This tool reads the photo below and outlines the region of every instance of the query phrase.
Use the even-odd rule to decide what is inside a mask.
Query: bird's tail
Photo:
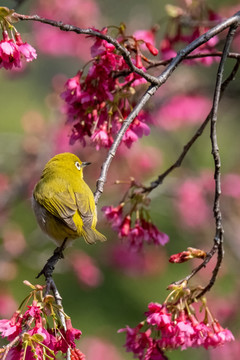
[[[83,227],[83,234],[84,240],[89,244],[93,244],[97,242],[95,241],[100,241],[102,242],[107,240],[106,237],[94,228],[91,228]]]

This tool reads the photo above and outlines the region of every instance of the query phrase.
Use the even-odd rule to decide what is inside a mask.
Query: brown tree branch
[[[145,57],[142,59],[149,64],[146,68],[146,70],[147,70],[161,66],[165,66],[169,64],[174,58],[172,57],[166,60],[160,60],[158,61],[150,59],[149,59]],[[191,55],[187,55],[184,60],[199,59],[209,57],[221,57],[223,52],[219,51],[217,52],[209,53],[202,53]],[[115,74],[114,77],[116,78],[129,75],[132,72],[129,70],[122,70]],[[228,58],[236,59],[240,59],[240,53],[231,52],[228,54]]]
[[[210,136],[212,147],[212,152],[214,163],[215,171],[214,175],[215,185],[215,195],[213,209],[216,227],[214,240],[214,244],[217,244],[218,248],[218,256],[216,265],[209,283],[197,296],[200,297],[210,290],[214,284],[222,262],[224,254],[223,243],[223,237],[224,231],[222,221],[222,215],[220,206],[221,186],[221,161],[218,144],[217,137],[217,116],[220,98],[221,90],[221,85],[223,77],[224,67],[231,44],[238,26],[238,23],[230,27],[225,44],[222,57],[219,66],[217,75],[216,84],[213,102],[213,108],[211,120],[211,127]]]
[[[206,126],[209,122],[211,118],[213,109],[213,107],[210,112],[202,124],[197,130],[189,141],[185,144],[181,153],[175,162],[167,169],[161,174],[159,175],[157,179],[152,182],[149,186],[144,188],[144,192],[149,192],[156,188],[157,186],[161,185],[166,177],[175,169],[181,166],[182,163],[185,157],[192,146],[195,142],[202,134]],[[236,62],[230,74],[224,82],[222,83],[220,93],[220,100],[231,81],[233,81],[240,66],[240,57]]]
[[[56,27],[63,31],[69,31],[93,37],[97,37],[105,40],[115,46],[115,47],[123,57],[132,72],[134,72],[138,74],[152,84],[158,84],[159,82],[158,78],[149,74],[135,66],[132,61],[131,57],[130,52],[115,39],[108,35],[103,34],[100,32],[90,28],[86,29],[83,29],[72,25],[66,24],[60,21],[56,21],[44,18],[42,18],[37,15],[33,15],[31,16],[14,13],[14,15],[20,20],[36,21]]]
[[[211,112],[205,121],[207,120],[211,120],[211,128],[210,135],[212,147],[212,153],[214,161],[215,173],[214,172],[215,186],[215,196],[213,209],[216,227],[215,231],[214,244],[212,248],[202,263],[197,267],[187,276],[183,279],[179,280],[174,284],[180,284],[184,281],[188,281],[199,271],[206,266],[216,252],[218,253],[217,261],[210,280],[208,284],[201,290],[197,296],[199,298],[209,291],[214,284],[218,274],[224,256],[223,243],[223,234],[224,232],[222,222],[222,216],[220,207],[221,185],[221,172],[220,174],[221,163],[217,139],[217,130],[216,126],[217,122],[217,115],[219,103],[222,93],[223,87],[225,89],[229,82],[234,78],[235,74],[239,67],[240,63],[239,59],[230,75],[222,85],[224,66],[230,46],[237,28],[237,24],[230,27],[225,44],[222,57],[219,66],[217,74],[215,90],[214,92],[213,105]]]

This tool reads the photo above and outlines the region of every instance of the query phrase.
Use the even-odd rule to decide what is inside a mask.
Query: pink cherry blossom
[[[91,137],[91,141],[95,144],[96,144],[96,150],[98,150],[102,147],[104,147],[108,148],[112,145],[113,141],[111,134],[110,137],[107,131],[107,125],[105,124],[103,124],[100,128],[99,130],[95,131]]]
[[[9,341],[10,340],[13,340],[21,331],[22,322],[22,318],[19,311],[16,311],[13,315],[10,320],[4,319],[0,320],[0,332],[2,337],[7,337]]]
[[[146,242],[155,244],[156,245],[160,245],[164,246],[169,240],[169,236],[166,234],[158,230],[156,226],[150,222],[148,222],[144,220],[142,220],[142,226],[145,231],[145,238]]]
[[[10,70],[14,68],[21,68],[23,59],[29,62],[36,59],[37,55],[36,51],[31,45],[27,43],[23,43],[20,34],[18,33],[15,34],[15,40],[9,38],[8,32],[5,30],[3,33],[3,39],[0,43],[0,68],[4,67],[5,69]]]
[[[120,205],[116,207],[110,206],[106,206],[102,208],[102,210],[104,213],[107,219],[112,225],[113,229],[118,229],[122,222],[123,221],[122,212],[123,205],[121,203]]]
[[[65,89],[61,95],[65,103],[63,109],[68,121],[73,124],[70,142],[73,143],[78,140],[85,146],[87,137],[98,151],[103,147],[108,148],[112,145],[114,137],[117,135],[123,122],[131,112],[132,108],[135,104],[132,100],[130,96],[126,97],[126,93],[132,88],[147,81],[134,73],[125,76],[120,82],[118,77],[114,75],[119,72],[127,70],[128,66],[122,56],[118,54],[115,48],[105,40],[91,36],[94,42],[91,48],[91,52],[93,60],[85,76],[81,73],[68,80],[65,85]],[[151,121],[146,111],[141,110],[137,117],[129,127],[123,137],[122,141],[129,149],[140,137],[149,135],[150,130],[147,123]],[[101,30],[93,29],[106,36],[108,30],[106,27]],[[142,64],[135,64],[143,69]]]
[[[4,67],[6,70],[14,68],[12,67],[16,67],[20,68],[21,66],[20,54],[17,46],[11,38],[10,40],[7,31],[3,31],[3,40],[1,40],[0,45],[0,68]]]
[[[73,359],[78,360],[84,360],[84,356],[76,347],[75,340],[79,339],[81,335],[81,331],[72,327],[71,320],[65,313],[66,331],[62,328],[57,307],[53,306],[53,297],[49,295],[43,299],[42,295],[43,291],[43,286],[38,285],[34,286],[25,280],[24,284],[30,286],[32,291],[28,298],[24,299],[19,310],[15,312],[10,320],[4,319],[0,320],[0,333],[3,338],[6,338],[11,341],[17,338],[18,341],[9,348],[2,349],[1,354],[7,358],[5,359],[20,359],[24,351],[24,358],[28,360],[32,360],[36,358],[42,359],[44,353],[52,358],[57,356],[58,352],[65,354],[67,353],[68,349],[75,350]],[[33,295],[33,300],[31,305],[26,305],[25,300],[29,301]],[[41,296],[39,296],[38,292],[41,292]],[[51,324],[55,325],[51,328]]]
[[[164,328],[169,326],[171,323],[171,314],[169,313],[168,312],[166,307],[165,306],[158,303],[150,303],[148,306],[149,312],[148,310],[145,314],[147,323],[157,327],[160,330]]]
[[[149,203],[150,199],[141,198],[141,196],[136,196],[136,203],[133,207],[134,211],[125,211],[125,203],[121,203],[118,207],[114,208],[112,206],[103,208],[106,217],[111,224],[113,229],[118,232],[118,236],[124,240],[133,251],[142,251],[144,244],[152,245],[153,244],[158,246],[160,245],[164,246],[169,240],[168,235],[158,230],[158,229],[150,220],[150,216],[146,215],[147,214],[146,210],[141,212],[141,208],[145,207],[145,203]],[[133,181],[130,185],[129,191],[137,185]],[[136,211],[139,211],[138,215],[136,217]],[[131,199],[135,198],[130,194]],[[126,212],[124,217],[124,211]],[[144,218],[147,217],[147,220]],[[139,213],[141,214],[139,217]]]
[[[124,237],[128,236],[130,231],[131,225],[131,218],[128,214],[123,220],[123,221],[120,228],[119,235],[120,237]]]
[[[29,44],[26,41],[24,44],[21,38],[21,35],[18,33],[16,33],[15,35],[16,43],[17,47],[18,45],[18,51],[20,52],[21,56],[21,57],[25,58],[27,62],[29,62],[37,58],[37,54],[35,49]]]
[[[127,351],[133,352],[134,356],[142,360],[146,360],[149,353],[152,354],[151,349],[157,350],[159,350],[159,355],[164,356],[163,351],[178,349],[184,350],[190,347],[202,347],[206,348],[219,346],[234,340],[234,338],[230,330],[222,328],[220,324],[215,320],[208,322],[206,315],[203,321],[198,321],[194,314],[190,314],[190,308],[180,309],[178,296],[175,302],[167,302],[163,305],[158,303],[149,303],[148,310],[145,314],[147,318],[134,328],[127,327],[124,329],[119,330],[119,332],[126,332],[126,341],[125,346]]]

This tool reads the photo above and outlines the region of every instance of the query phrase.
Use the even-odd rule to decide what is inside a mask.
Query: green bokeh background
[[[131,359],[133,355],[125,353],[122,347],[125,339],[123,334],[117,334],[117,330],[127,325],[134,326],[143,319],[143,314],[149,302],[154,301],[163,302],[167,295],[166,288],[168,284],[185,276],[190,270],[188,264],[179,266],[169,265],[161,275],[137,277],[130,277],[107,265],[101,260],[105,255],[105,243],[90,247],[81,241],[74,244],[96,258],[104,275],[104,282],[96,289],[85,289],[80,287],[72,272],[63,265],[59,265],[56,270],[55,279],[62,297],[65,310],[73,319],[73,325],[81,329],[83,334],[104,337],[118,346],[123,358]],[[23,140],[22,116],[30,109],[39,111],[49,122],[51,117],[45,100],[46,96],[51,90],[51,78],[58,73],[64,73],[69,77],[75,75],[80,66],[79,60],[66,58],[60,59],[49,57],[40,53],[37,61],[29,64],[29,69],[23,74],[18,76],[10,76],[2,69],[0,75],[1,103],[0,140],[0,172],[14,173],[19,163],[19,151]],[[185,231],[179,227],[175,220],[173,206],[169,204],[171,183],[177,176],[184,178],[190,173],[206,167],[212,169],[212,161],[208,130],[199,141],[195,144],[182,169],[176,171],[153,196],[152,205],[152,214],[154,222],[163,230],[169,234],[171,240],[165,250],[168,255],[186,248],[188,246],[196,246],[194,239],[200,236]],[[16,278],[7,284],[3,283],[3,287],[11,291],[18,303],[27,295],[27,289],[21,283],[26,279],[34,283],[36,274],[53,250],[53,245],[45,240],[37,228],[36,222],[31,210],[30,201],[27,197],[25,200],[15,201],[11,210],[11,219],[21,225],[28,244],[28,250],[17,260],[19,272]],[[240,88],[238,80],[233,83],[221,105],[221,116],[219,128],[219,143],[221,145],[222,167],[223,174],[229,171],[239,171],[240,150],[238,145],[240,128],[239,117],[239,96]],[[131,23],[132,28],[138,22],[141,28],[146,28],[165,17],[164,6],[168,1],[124,0],[120,1],[102,0],[98,2],[103,14],[102,26],[110,24]],[[176,155],[193,132],[192,128],[168,134],[153,133],[141,142],[159,147],[164,154],[163,170],[175,160]],[[229,251],[226,255],[226,263],[231,265],[214,290],[215,295],[222,296],[233,292],[237,282],[238,270],[238,259]],[[190,69],[186,68],[175,71],[183,76],[189,71],[194,73],[206,95],[212,96],[217,66],[213,64],[211,68],[201,67]],[[184,359],[192,356],[197,360],[209,358],[206,350],[191,350],[183,351],[176,351],[169,353],[169,360]],[[222,4],[227,6],[238,2],[210,0],[207,4],[213,8]],[[23,22],[16,25],[20,32],[31,31],[31,24]],[[118,197],[110,198],[107,194],[102,196],[102,204],[116,203]],[[27,1],[17,10],[21,13],[28,13],[28,8],[32,1]],[[214,235],[214,224],[208,234],[209,242],[204,245],[209,249]],[[0,5],[14,8],[14,1],[2,1]],[[110,241],[117,241],[106,225],[105,229]],[[231,324],[236,336],[238,335],[239,327],[237,323]],[[227,69],[230,69],[232,62],[228,61]],[[174,74],[169,81],[176,81]],[[153,178],[160,172],[157,168]],[[95,178],[91,183],[94,187]],[[134,16],[135,22],[131,21]]]

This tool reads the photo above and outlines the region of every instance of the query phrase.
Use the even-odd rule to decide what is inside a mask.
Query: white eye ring
[[[81,165],[77,160],[75,163],[76,168],[79,170],[81,169]]]

